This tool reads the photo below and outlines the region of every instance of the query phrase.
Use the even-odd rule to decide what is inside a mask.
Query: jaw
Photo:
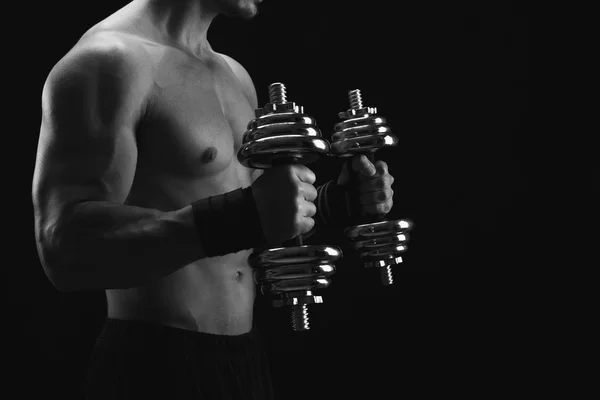
[[[254,18],[259,12],[258,7],[258,3],[262,0],[216,0],[216,4],[219,9],[219,13],[231,17],[240,18],[246,20],[250,20]]]

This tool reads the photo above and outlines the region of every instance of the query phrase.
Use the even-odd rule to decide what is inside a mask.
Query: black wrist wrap
[[[261,226],[260,219],[252,193],[251,186],[244,189],[240,188],[220,195],[214,196],[194,202],[192,206],[195,222],[206,256],[211,257],[234,253],[247,249],[263,247],[266,242]]]
[[[348,189],[341,187],[334,181],[329,181],[317,188],[317,198],[315,202],[317,212],[315,216],[315,225],[320,224],[325,227],[344,228],[348,226],[353,220],[350,211],[351,207],[350,202],[350,193]]]

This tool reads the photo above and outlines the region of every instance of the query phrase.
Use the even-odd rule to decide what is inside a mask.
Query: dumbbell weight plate
[[[271,248],[258,252],[254,252],[250,255],[248,260],[250,265],[255,268],[279,266],[294,264],[312,263],[315,264],[328,264],[334,262],[342,257],[342,253],[340,249],[336,247],[324,245],[302,245],[304,246],[282,247]]]
[[[278,266],[270,268],[259,268],[255,269],[255,279],[257,283],[263,281],[275,281],[297,279],[311,277],[326,277],[334,274],[335,268],[333,264],[315,264],[307,263],[305,264],[301,264]]]
[[[272,293],[283,294],[298,291],[309,291],[323,289],[329,287],[331,280],[327,278],[319,277],[317,278],[311,277],[302,278],[269,282],[261,282],[261,293],[264,294]]]
[[[394,247],[401,246],[405,245],[408,241],[409,237],[407,233],[389,233],[384,235],[365,240],[359,240],[352,243],[356,249],[361,251],[371,249],[375,249],[383,247]]]
[[[383,234],[402,233],[411,229],[412,225],[410,221],[403,219],[393,220],[358,225],[351,227],[345,229],[344,234],[353,241],[364,239],[368,239],[379,236]]]
[[[331,143],[331,155],[338,157],[350,157],[356,154],[375,150],[389,146],[394,146],[399,142],[395,135],[388,133],[387,127],[379,127],[383,132],[368,133],[363,136],[349,137],[338,140]]]
[[[254,119],[249,122],[247,127],[248,131],[250,131],[262,126],[274,124],[292,124],[302,126],[309,126],[316,127],[316,120],[313,118],[305,114],[300,114],[292,112],[283,112],[285,113],[268,114]]]
[[[334,125],[334,131],[337,132],[353,127],[357,126],[368,125],[374,126],[375,125],[385,125],[386,119],[383,117],[376,115],[367,114],[367,115],[361,117],[349,119],[338,123]]]
[[[296,163],[309,164],[315,161],[320,157],[329,153],[329,143],[320,137],[310,136],[303,134],[286,134],[281,135],[265,137],[243,144],[238,153],[238,159],[242,165],[252,168],[265,169],[280,164],[286,160]]]
[[[243,144],[247,144],[254,141],[265,140],[270,137],[294,135],[295,136],[322,137],[321,132],[313,126],[307,125],[286,124],[281,123],[279,124],[271,124],[262,126],[245,132],[243,136]]]

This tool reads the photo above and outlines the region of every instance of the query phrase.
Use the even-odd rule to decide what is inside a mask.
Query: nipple
[[[211,162],[216,158],[217,154],[218,153],[216,148],[214,147],[208,147],[203,153],[201,157],[201,161],[203,164],[207,164]]]

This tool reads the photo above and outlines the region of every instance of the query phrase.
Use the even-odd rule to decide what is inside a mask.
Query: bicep
[[[68,65],[61,70],[50,74],[43,91],[42,100],[42,120],[33,181],[33,193],[35,209],[49,219],[51,213],[59,213],[69,205],[92,200],[102,200],[124,203],[132,183],[137,159],[137,151],[134,129],[138,115],[136,110],[137,96],[129,86],[127,72],[112,60],[106,62],[91,59],[76,65]]]

